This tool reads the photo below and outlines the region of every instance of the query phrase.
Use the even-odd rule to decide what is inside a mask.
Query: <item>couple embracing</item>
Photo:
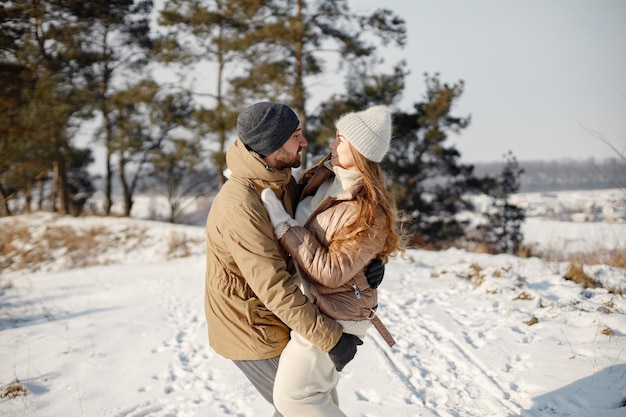
[[[396,207],[379,164],[388,150],[391,137],[391,115],[385,107],[377,106],[344,115],[335,122],[336,135],[330,146],[330,153],[295,180],[290,169],[300,167],[301,150],[307,145],[299,119],[292,109],[281,103],[259,102],[239,113],[237,121],[238,138],[227,153],[228,179],[214,200],[207,219],[207,256],[205,286],[205,307],[210,345],[219,354],[233,361],[266,400],[275,405],[275,417],[346,416],[339,408],[337,393],[338,374],[353,357],[372,324],[391,347],[393,339],[376,314],[377,290],[389,257],[403,251],[397,227]]]

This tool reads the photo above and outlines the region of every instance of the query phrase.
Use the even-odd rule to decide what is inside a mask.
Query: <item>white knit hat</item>
[[[346,114],[339,118],[335,123],[336,128],[347,140],[352,145],[365,157],[370,160],[376,162],[380,162],[388,151],[391,138],[391,116],[388,110],[382,106],[374,106],[360,112],[355,112]]]

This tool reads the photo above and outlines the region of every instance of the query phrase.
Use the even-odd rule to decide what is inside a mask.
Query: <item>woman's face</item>
[[[338,166],[344,168],[344,169],[357,170],[356,164],[348,142],[338,129],[335,138],[330,144],[331,154],[331,164],[334,166]]]

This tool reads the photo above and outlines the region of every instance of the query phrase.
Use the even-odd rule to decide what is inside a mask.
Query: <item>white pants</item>
[[[338,382],[338,373],[333,362],[328,354],[321,351],[300,335],[292,331],[290,340],[281,354],[275,381],[273,394],[274,404],[277,410],[285,417],[347,417],[338,407],[338,398],[336,389]]]

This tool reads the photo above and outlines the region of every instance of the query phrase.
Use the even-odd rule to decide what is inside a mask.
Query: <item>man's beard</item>
[[[302,149],[300,148],[298,153],[294,155],[290,154],[286,151],[282,149],[280,149],[275,158],[275,168],[280,170],[288,168],[296,168],[300,167],[301,163],[301,157],[300,152]]]

